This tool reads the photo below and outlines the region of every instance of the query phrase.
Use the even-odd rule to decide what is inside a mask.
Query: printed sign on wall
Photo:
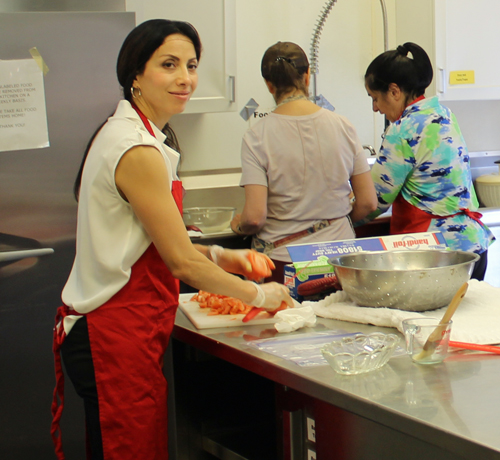
[[[22,60],[0,60],[0,151],[9,151],[48,147],[49,143],[45,99],[43,75],[42,70],[34,59],[26,59]]]

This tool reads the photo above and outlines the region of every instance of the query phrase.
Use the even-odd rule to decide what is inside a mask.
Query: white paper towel
[[[451,334],[451,340],[481,344],[495,344],[500,343],[500,288],[494,287],[485,282],[470,279],[468,290],[452,319],[453,323]],[[382,308],[361,307],[352,302],[344,291],[339,291],[318,302],[305,301],[301,304],[312,306],[317,316],[352,322],[395,328],[402,332],[402,321],[407,318],[426,317],[435,317],[441,319],[447,307],[427,312],[410,312],[396,309]]]
[[[291,332],[303,327],[313,327],[316,323],[316,316],[312,307],[308,306],[299,306],[295,308],[290,308],[277,312],[275,316],[278,320],[275,324],[275,329],[279,332]]]

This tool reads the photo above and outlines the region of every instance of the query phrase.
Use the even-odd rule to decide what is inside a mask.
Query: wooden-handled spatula
[[[468,283],[466,281],[458,290],[449,304],[439,324],[434,331],[430,334],[423,347],[422,351],[412,358],[416,361],[422,360],[431,355],[439,344],[442,338],[442,333],[445,329],[447,324],[451,319],[457,308],[467,291],[468,287]]]

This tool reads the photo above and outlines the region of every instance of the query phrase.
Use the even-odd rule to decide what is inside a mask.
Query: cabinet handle
[[[235,76],[229,76],[230,90],[230,98],[229,102],[232,103],[236,102],[235,101]]]
[[[302,418],[303,414],[301,410],[292,411],[282,410],[283,432],[283,460],[294,460],[302,458],[301,454],[304,448],[303,437],[301,427]]]
[[[439,68],[440,77],[438,81],[439,81],[439,85],[438,90],[439,93],[444,93],[445,91],[445,69],[443,68]]]

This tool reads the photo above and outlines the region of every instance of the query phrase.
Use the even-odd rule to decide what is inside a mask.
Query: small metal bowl
[[[363,252],[333,257],[329,259],[329,263],[334,266],[335,273],[343,289],[357,305],[368,307],[383,307],[411,311],[424,311],[436,309],[448,305],[460,286],[469,280],[475,263],[479,259],[478,255],[463,251],[441,250],[396,250],[394,251],[385,251]]]
[[[344,375],[352,375],[364,373],[379,369],[386,364],[393,354],[400,340],[398,336],[394,334],[373,333],[368,335],[360,334],[353,337],[345,337],[340,340],[331,342],[323,347],[321,351],[324,357],[335,371]]]
[[[195,226],[205,234],[216,233],[221,232],[229,228],[230,223],[234,216],[236,211],[236,207],[195,207],[191,208],[187,208],[183,210],[183,220],[186,226]]]

